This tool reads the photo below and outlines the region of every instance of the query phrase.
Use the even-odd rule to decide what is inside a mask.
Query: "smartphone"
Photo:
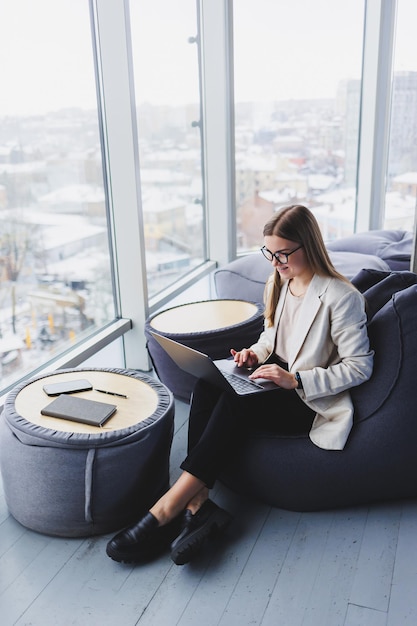
[[[56,396],[62,394],[67,394],[84,391],[93,389],[91,383],[86,379],[78,379],[72,380],[64,381],[56,383],[44,384],[43,389],[48,396]]]

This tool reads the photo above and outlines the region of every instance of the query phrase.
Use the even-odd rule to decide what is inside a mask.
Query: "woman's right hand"
[[[258,364],[258,358],[256,354],[252,350],[244,348],[240,351],[233,350],[232,348],[230,352],[234,359],[235,364],[239,367],[243,366],[247,368],[252,368]]]

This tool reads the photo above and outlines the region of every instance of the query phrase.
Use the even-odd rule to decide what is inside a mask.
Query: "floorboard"
[[[219,483],[211,496],[233,514],[233,521],[225,536],[209,544],[199,558],[188,566],[176,567],[166,554],[146,566],[132,566],[115,563],[104,554],[108,536],[79,539],[54,538],[35,533],[23,527],[8,514],[0,480],[0,617],[2,626],[185,626],[394,626],[417,623],[417,564],[417,501],[408,501],[314,513],[301,513],[275,509],[235,494]],[[180,474],[179,465],[186,451],[188,405],[177,400],[174,440],[171,457],[171,472],[173,481]]]
[[[367,608],[354,605],[349,605],[345,624],[348,626],[386,626],[387,622],[387,614]],[[396,625],[400,626],[400,624]]]
[[[326,512],[305,514],[300,517],[279,576],[274,589],[267,609],[263,618],[262,624],[268,625],[286,623],[293,623],[302,624],[304,616],[318,573],[323,553],[332,522],[332,515]]]
[[[391,593],[389,600],[388,626],[393,626],[413,624],[417,624],[417,543],[417,503],[411,501],[403,504],[394,568]]]
[[[302,623],[307,626],[320,623],[324,626],[334,626],[343,625],[345,621],[346,609],[348,603],[356,568],[364,527],[366,523],[366,510],[359,509],[355,510],[337,511],[333,513],[326,539],[321,555],[310,595],[307,600]],[[318,523],[323,526],[318,518]]]
[[[280,574],[300,518],[300,514],[276,509],[268,509],[263,525],[254,529],[253,544],[247,560],[227,605],[223,616],[220,622],[221,626],[227,626],[245,624],[260,624],[266,611],[277,580]],[[259,533],[256,538],[255,534],[259,528]]]
[[[388,609],[399,529],[401,514],[401,510],[388,506],[380,505],[369,510],[369,511],[357,566],[357,572],[350,598],[351,604],[368,607],[385,613]]]

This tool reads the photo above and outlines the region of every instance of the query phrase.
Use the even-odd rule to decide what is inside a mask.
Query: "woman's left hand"
[[[250,379],[255,380],[258,378],[264,378],[272,381],[279,387],[290,390],[298,387],[298,383],[295,377],[295,375],[282,368],[276,364],[266,364],[258,367],[249,377]]]

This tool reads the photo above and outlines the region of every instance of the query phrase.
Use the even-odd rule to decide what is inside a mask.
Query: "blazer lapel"
[[[321,300],[321,296],[326,290],[331,279],[328,277],[322,277],[315,274],[309,286],[303,301],[295,328],[293,328],[291,345],[289,351],[289,367],[291,368],[298,354],[322,304]]]

